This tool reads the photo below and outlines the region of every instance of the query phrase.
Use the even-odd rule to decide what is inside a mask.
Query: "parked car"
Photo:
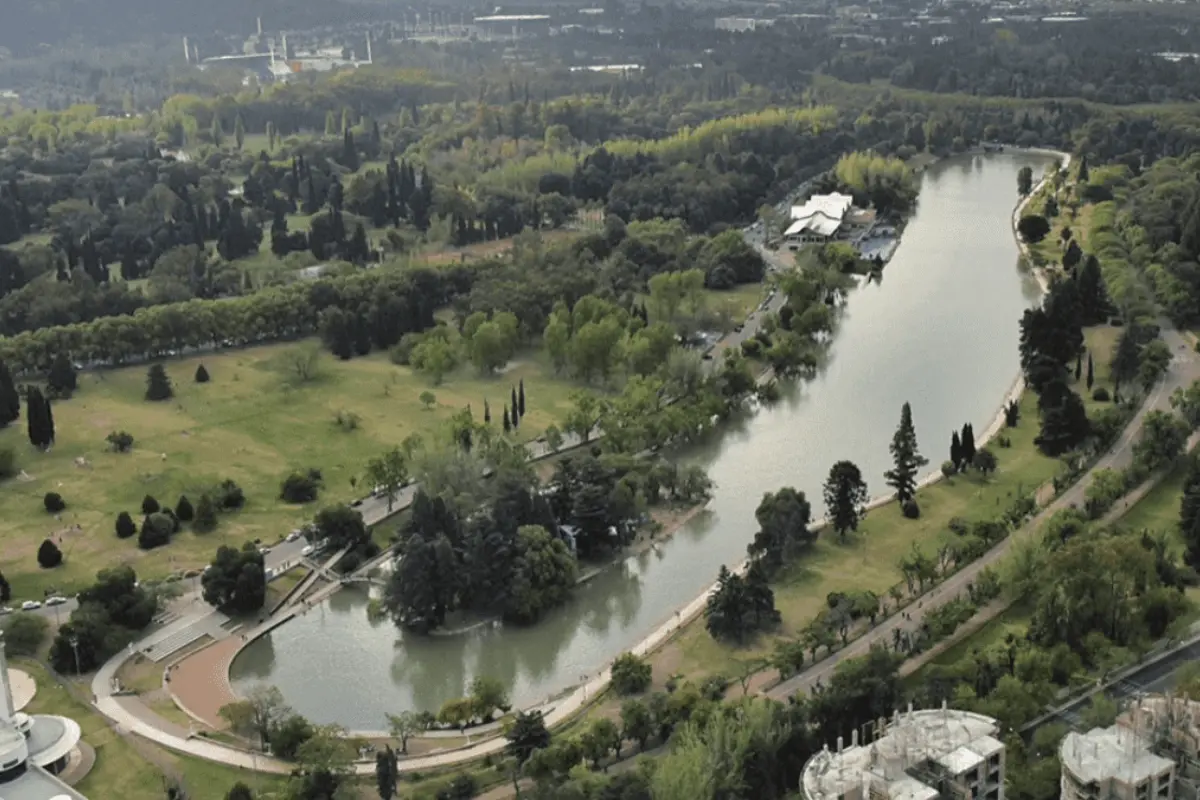
[[[310,544],[304,547],[301,552],[302,556],[306,557],[312,555],[315,551],[314,545]]]
[[[288,542],[293,542],[299,539],[303,535],[301,529],[297,529],[292,531],[287,535],[286,540]]]
[[[21,608],[23,611],[27,611],[34,610],[41,608],[42,604],[39,602],[30,600],[22,603]]]
[[[0,616],[7,615],[13,613],[14,609],[8,606],[3,606],[5,607],[0,607]]]
[[[55,595],[46,599],[45,604],[47,606],[56,606],[64,604],[68,602],[68,598],[59,595]]]

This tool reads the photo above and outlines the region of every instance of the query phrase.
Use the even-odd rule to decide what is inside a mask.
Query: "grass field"
[[[73,697],[35,662],[22,661],[18,665],[35,679],[39,690],[27,710],[33,713],[55,714],[70,717],[80,724],[84,740],[96,750],[96,762],[92,770],[75,788],[90,798],[121,798],[125,800],[160,800],[164,795],[164,774],[183,781],[191,800],[221,800],[238,779],[268,792],[282,789],[283,780],[273,776],[254,776],[244,771],[174,754],[133,738],[117,734],[102,716]]]
[[[524,379],[528,409],[518,437],[533,439],[566,413],[574,384],[553,378],[535,357],[518,357],[503,375],[483,379],[467,366],[436,388],[407,368],[394,366],[384,353],[342,362],[322,353],[316,379],[297,384],[287,359],[301,344],[268,346],[169,362],[165,366],[175,386],[175,398],[163,403],[144,402],[145,367],[81,374],[78,394],[54,406],[57,440],[51,453],[39,454],[28,445],[23,425],[0,431],[0,446],[12,446],[26,475],[8,482],[0,494],[0,542],[4,555],[2,568],[18,600],[41,596],[43,588],[76,589],[87,584],[100,567],[129,562],[145,578],[207,564],[218,545],[259,538],[274,542],[327,503],[345,502],[362,493],[350,485],[370,457],[416,433],[431,434],[454,413],[470,405],[480,420],[485,397],[498,417],[513,385]],[[243,511],[223,517],[217,530],[203,535],[183,529],[168,546],[145,553],[136,548],[135,539],[117,540],[113,521],[122,509],[139,519],[141,500],[148,494],[173,507],[182,493],[195,503],[202,492],[227,477],[244,487],[248,503]],[[325,487],[318,502],[306,506],[288,505],[277,499],[280,481],[290,470],[311,468],[322,469]],[[66,563],[50,572],[38,568],[34,553],[47,535],[60,540]],[[132,453],[107,452],[105,437],[113,430],[126,430],[136,438]],[[45,511],[41,500],[48,491],[59,492],[69,505],[59,520]],[[348,432],[335,425],[334,416],[341,410],[361,417],[359,428]],[[208,384],[195,384],[192,375],[202,361],[213,379]],[[426,411],[418,397],[427,389],[437,396],[435,408]]]
[[[827,593],[852,589],[871,590],[881,595],[902,580],[897,561],[915,544],[930,554],[953,535],[946,526],[954,516],[973,521],[992,518],[1004,510],[1016,497],[1049,481],[1060,470],[1060,461],[1042,456],[1032,442],[1038,431],[1036,397],[1028,392],[1022,399],[1021,420],[1017,428],[1005,430],[1013,445],[1008,448],[990,447],[1000,461],[996,473],[987,479],[973,473],[937,483],[917,493],[922,516],[917,521],[904,518],[894,503],[869,511],[858,533],[842,546],[833,536],[821,535],[813,552],[785,568],[773,583],[777,606],[783,619],[777,636],[762,637],[746,647],[736,648],[720,644],[707,633],[701,620],[692,624],[655,657],[668,663],[667,671],[693,676],[714,674],[739,675],[747,665],[761,661],[771,650],[776,637],[795,638],[825,604]]]

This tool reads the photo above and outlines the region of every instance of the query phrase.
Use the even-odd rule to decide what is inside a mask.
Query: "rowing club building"
[[[852,195],[836,193],[812,196],[802,205],[792,206],[790,215],[791,221],[784,233],[784,240],[790,250],[798,250],[809,244],[821,245],[836,241],[856,242],[873,227],[876,215],[874,210],[854,207]]]

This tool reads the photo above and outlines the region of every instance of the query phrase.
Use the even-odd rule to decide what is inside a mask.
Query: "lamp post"
[[[69,637],[68,642],[73,650],[77,676],[81,674],[80,664],[78,650],[78,637],[73,635]]]

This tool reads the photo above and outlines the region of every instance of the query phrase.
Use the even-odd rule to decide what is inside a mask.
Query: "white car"
[[[302,536],[302,532],[298,529],[292,531],[287,535],[286,540],[288,542],[293,542],[297,540]]]
[[[8,606],[0,607],[0,616],[7,615],[13,613],[14,609]]]
[[[27,611],[34,610],[41,608],[42,604],[39,602],[30,600],[22,603],[21,608],[23,611]]]
[[[312,555],[315,551],[314,545],[310,544],[304,547],[301,552],[302,556],[306,557]]]
[[[48,598],[45,602],[45,606],[56,606],[64,604],[69,601],[66,597],[54,595]]]

